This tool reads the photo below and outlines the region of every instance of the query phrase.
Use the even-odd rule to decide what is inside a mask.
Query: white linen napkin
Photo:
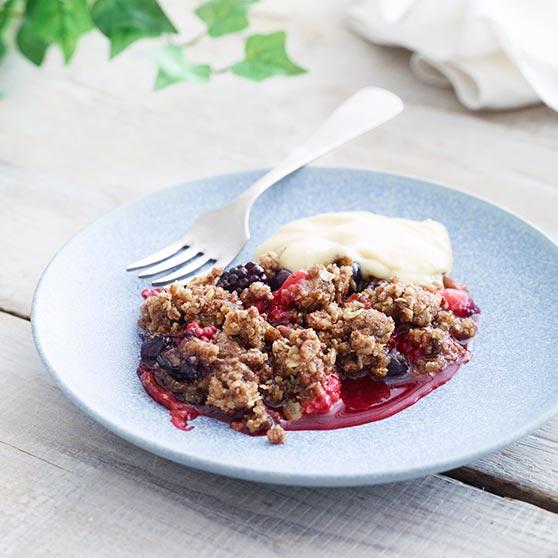
[[[558,110],[558,0],[353,0],[348,7],[349,26],[360,35],[376,44],[401,46],[412,50],[411,68],[418,77],[434,85],[453,87],[460,101],[470,109],[509,109],[543,102],[554,110]]]

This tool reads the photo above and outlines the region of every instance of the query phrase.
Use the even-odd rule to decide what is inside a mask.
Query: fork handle
[[[393,93],[382,88],[367,87],[358,91],[341,104],[312,136],[281,163],[258,180],[237,198],[246,201],[249,209],[261,194],[281,179],[316,159],[357,137],[373,129],[390,120],[403,110],[403,103],[399,97]]]

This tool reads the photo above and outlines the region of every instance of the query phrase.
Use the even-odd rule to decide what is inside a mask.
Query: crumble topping
[[[176,284],[158,291],[146,291],[139,324],[145,333],[142,349],[142,365],[152,371],[155,381],[181,401],[223,413],[234,429],[253,433],[265,433],[272,444],[283,444],[286,435],[279,420],[297,420],[304,415],[327,412],[340,398],[341,382],[365,376],[380,379],[395,376],[407,379],[440,373],[451,364],[465,361],[469,354],[464,342],[476,334],[477,324],[472,317],[479,312],[466,290],[449,279],[439,283],[410,283],[396,279],[363,279],[358,265],[346,257],[328,265],[317,265],[293,273],[281,268],[276,254],[270,253],[261,256],[258,263],[250,263],[225,272],[217,267],[183,286]]]
[[[197,322],[202,325],[210,325],[221,326],[227,313],[233,308],[242,309],[242,304],[238,296],[201,279],[198,283],[184,287],[176,283],[154,295],[147,298],[141,310],[141,318],[138,325],[151,333],[170,334],[174,335],[180,333],[186,323]],[[212,282],[216,270],[210,273]]]
[[[366,289],[363,294],[361,300],[367,300],[372,307],[399,322],[406,323],[420,327],[424,327],[430,325],[440,306],[441,296],[431,289],[431,285],[424,285],[405,283],[393,279],[389,282],[382,282],[373,289]]]

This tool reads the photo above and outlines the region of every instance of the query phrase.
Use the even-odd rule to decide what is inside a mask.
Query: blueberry
[[[274,291],[279,289],[291,274],[291,272],[287,269],[283,268],[278,271],[275,275],[271,281],[270,286],[271,290]]]
[[[388,368],[387,376],[390,377],[398,376],[402,376],[408,373],[410,368],[409,362],[407,360],[398,350],[392,349],[388,354],[390,361],[387,368]]]
[[[354,281],[357,285],[361,282],[362,278],[361,265],[357,262],[352,263],[352,268],[353,272],[352,277]]]
[[[352,279],[355,285],[355,292],[359,292],[363,291],[366,287],[368,283],[363,277],[361,267],[358,262],[354,262],[352,265],[353,274],[352,272]]]

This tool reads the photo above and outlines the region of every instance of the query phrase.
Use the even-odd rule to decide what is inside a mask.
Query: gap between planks
[[[495,495],[509,499],[517,500],[534,505],[551,512],[558,514],[558,502],[543,492],[521,486],[514,483],[508,480],[502,479],[467,466],[440,474],[459,481],[470,486],[475,487]]]
[[[4,313],[26,321],[30,321],[30,316],[19,311],[12,309],[0,306],[0,313]]]
[[[449,477],[469,486],[485,491],[497,496],[520,501],[525,502],[554,513],[558,513],[558,501],[543,492],[516,484],[508,480],[502,479],[488,473],[466,466],[453,470],[440,473],[441,476]],[[0,313],[4,313],[23,320],[30,322],[30,316],[15,310],[0,306]],[[21,448],[14,446],[10,446],[15,449],[58,468],[59,466]]]

